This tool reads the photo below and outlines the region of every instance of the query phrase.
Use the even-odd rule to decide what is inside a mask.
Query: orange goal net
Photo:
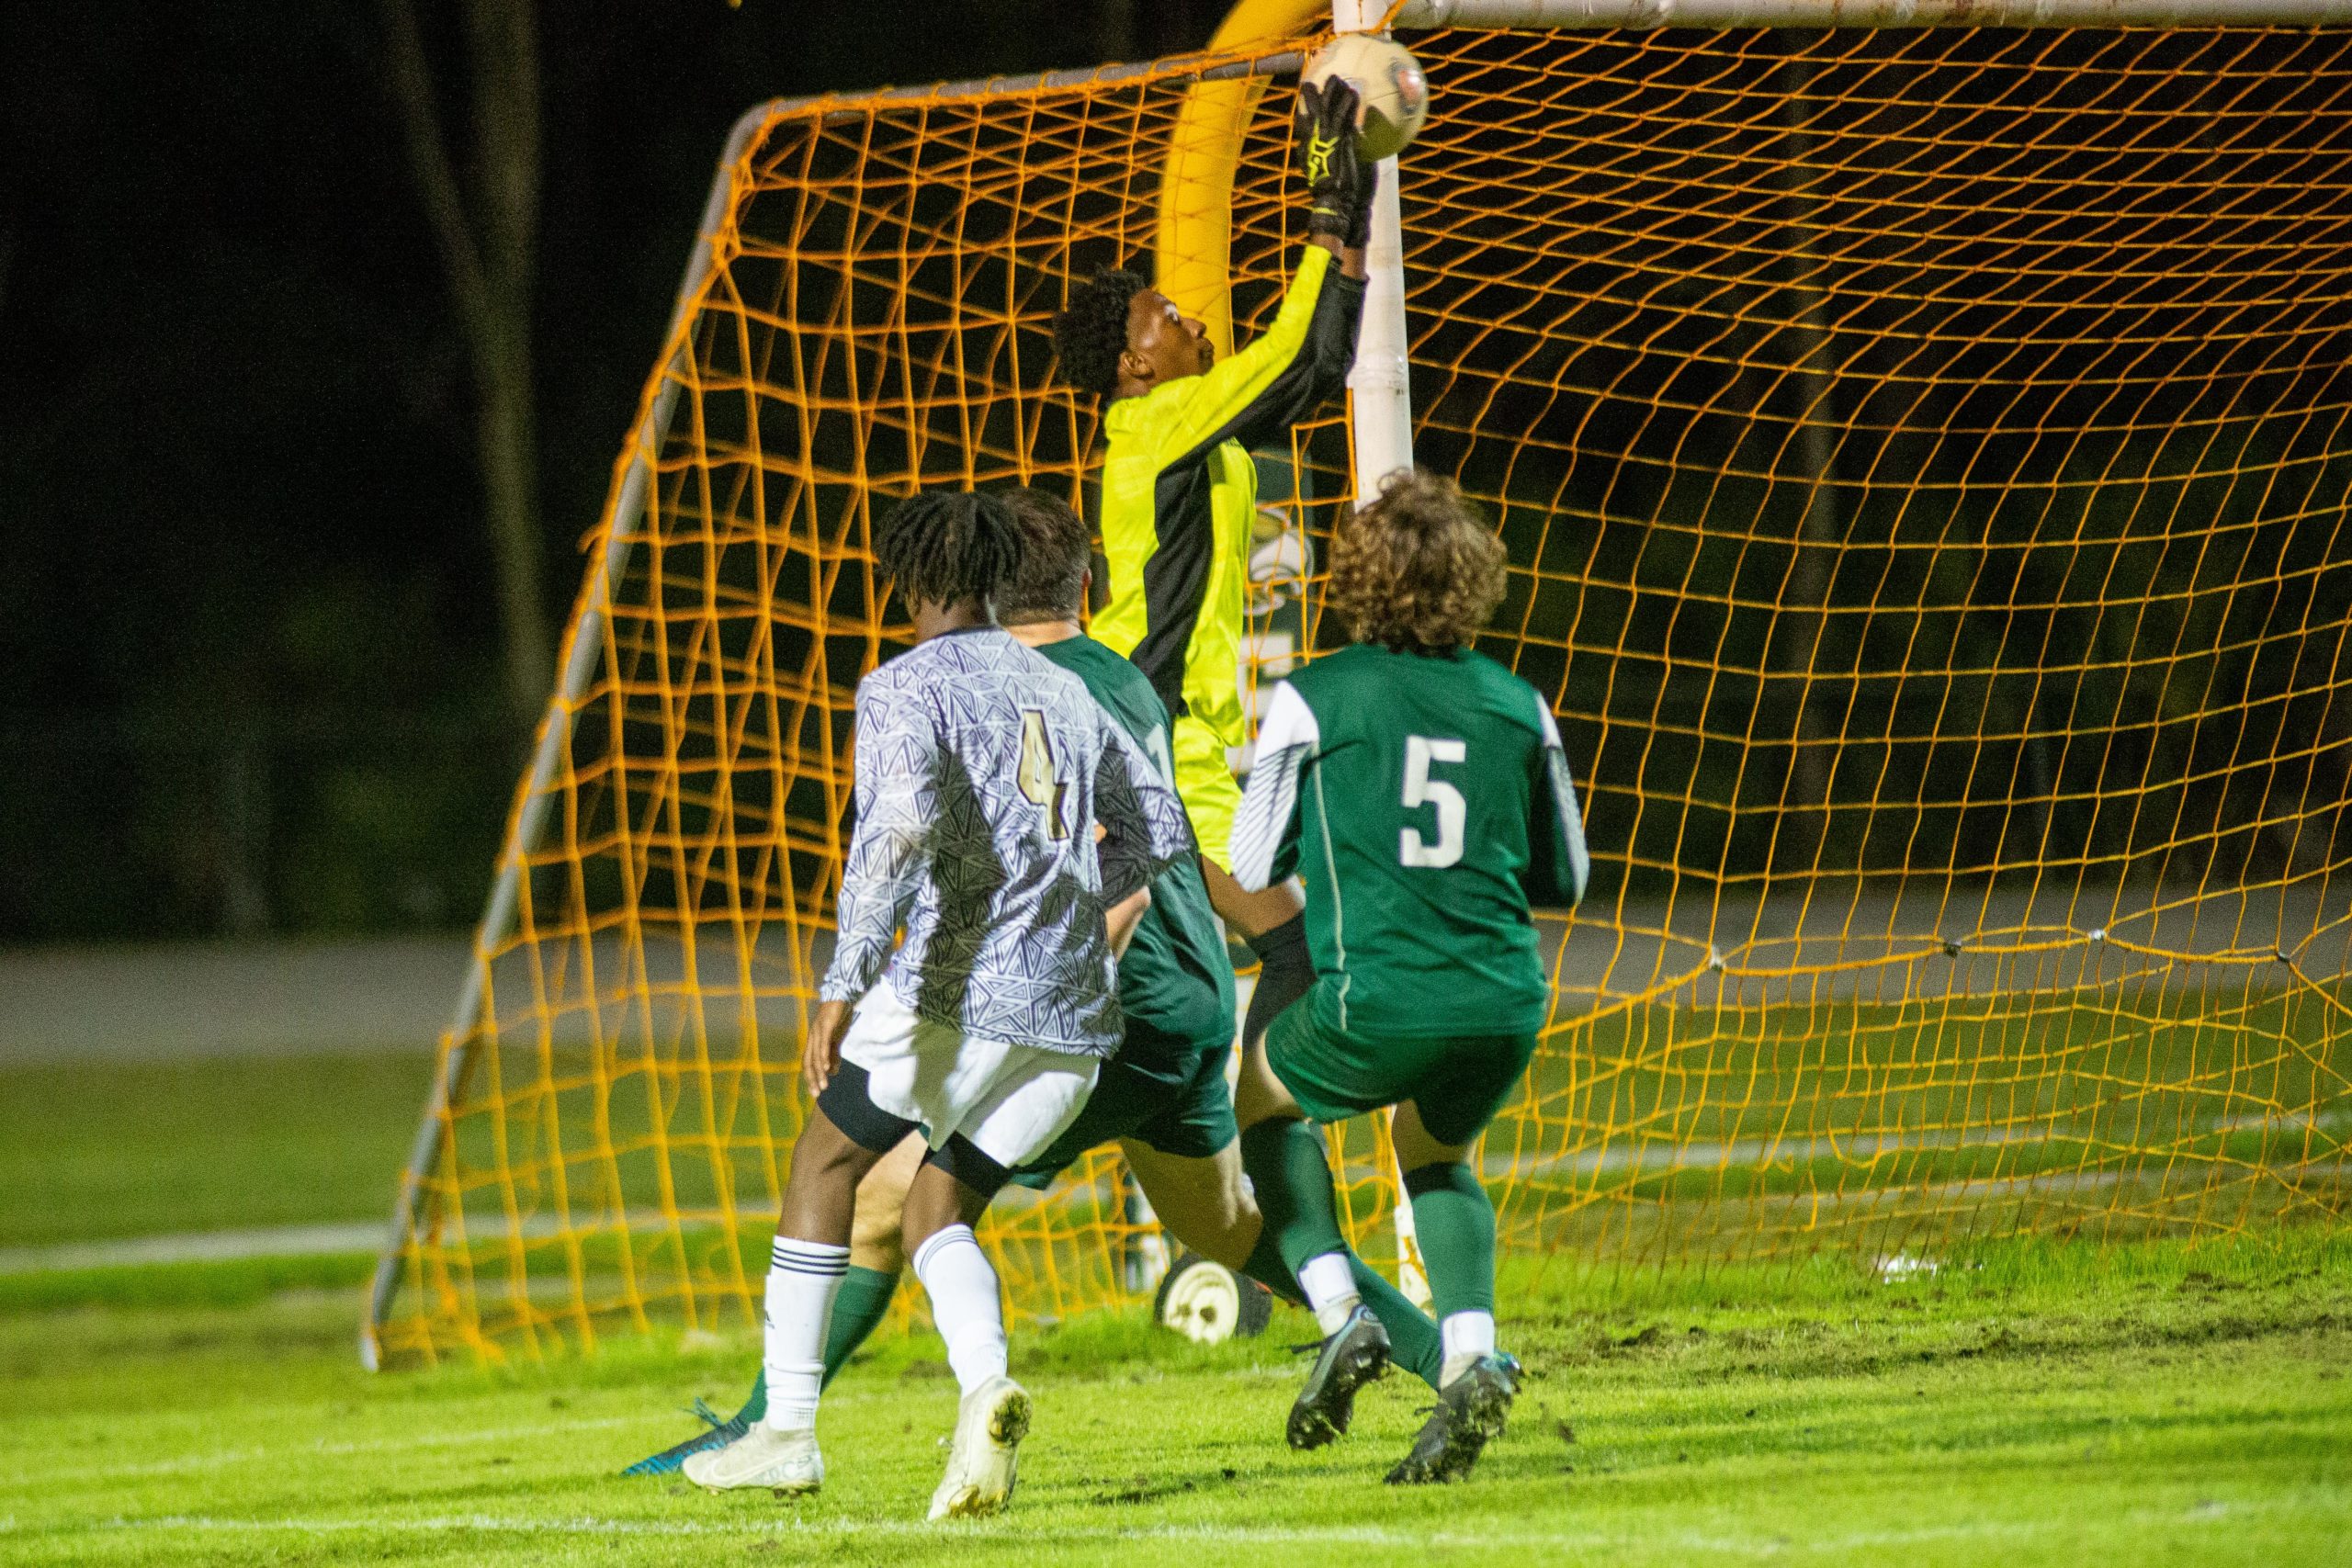
[[[1435,100],[1400,178],[1416,456],[1478,496],[1510,550],[1511,592],[1483,646],[1553,698],[1587,809],[1596,874],[1584,908],[1544,926],[1559,1005],[1523,1092],[1483,1140],[1507,1252],[1555,1264],[1949,1257],[2000,1236],[2221,1235],[2343,1215],[2352,1094],[2352,32],[1957,30],[1413,33]],[[802,1098],[797,1057],[840,868],[854,684],[903,635],[867,554],[873,522],[920,486],[1035,483],[1087,506],[1100,410],[1053,384],[1048,322],[1075,278],[1148,257],[1181,106],[1219,80],[1249,114],[1231,186],[1231,317],[1242,337],[1266,321],[1302,239],[1286,153],[1291,57],[1211,61],[772,106],[746,121],[722,170],[687,291],[621,457],[535,768],[517,794],[494,903],[430,1107],[369,1326],[385,1357],[537,1350],[651,1325],[748,1326]],[[1260,456],[1266,525],[1245,687],[1335,644],[1312,565],[1355,488],[1344,407]],[[1126,1303],[1149,1280],[1114,1157],[1098,1153],[1047,1195],[1000,1203],[988,1232],[1017,1317]],[[1391,1201],[1379,1127],[1336,1129],[1354,1225],[1381,1232]]]

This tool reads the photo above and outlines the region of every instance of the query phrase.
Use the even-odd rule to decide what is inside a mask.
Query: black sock
[[[1261,969],[1247,1010],[1242,1036],[1245,1046],[1257,1043],[1275,1018],[1312,987],[1317,976],[1307,946],[1303,913],[1258,937],[1248,939],[1248,944],[1261,962]]]

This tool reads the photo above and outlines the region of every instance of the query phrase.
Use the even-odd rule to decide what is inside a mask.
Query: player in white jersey
[[[877,1160],[919,1128],[931,1151],[908,1192],[901,1226],[963,1394],[947,1472],[933,1499],[932,1517],[993,1513],[1010,1495],[1030,1398],[1009,1376],[998,1280],[970,1229],[1012,1169],[1043,1152],[1077,1115],[1123,1032],[1114,970],[1117,947],[1148,902],[1148,881],[1194,848],[1182,804],[1080,681],[1015,640],[996,624],[992,596],[1019,566],[1020,531],[1000,502],[962,492],[930,491],[904,504],[876,544],[876,564],[910,608],[918,646],[867,675],[856,696],[855,825],[837,902],[837,945],[805,1043],[803,1071],[817,1107],[796,1142],[767,1282],[764,1359],[770,1403],[764,1418],[735,1444],[689,1459],[686,1476],[709,1488],[763,1487],[784,1494],[816,1491],[823,1475],[814,1428],[831,1303],[847,1268],[856,1185]]]

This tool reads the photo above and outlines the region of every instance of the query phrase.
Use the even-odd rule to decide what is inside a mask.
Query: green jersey
[[[1589,868],[1580,817],[1551,709],[1532,686],[1475,651],[1419,655],[1361,643],[1316,660],[1274,692],[1232,840],[1234,875],[1252,891],[1299,871],[1307,882],[1310,950],[1345,1031],[1398,1039],[1532,1032],[1544,1026],[1551,1003],[1530,907],[1572,907],[1583,894]]]
[[[1118,966],[1119,997],[1127,1027],[1119,1056],[1151,1066],[1205,1051],[1229,1049],[1236,1026],[1236,987],[1220,926],[1213,911],[1196,859],[1188,858],[1170,867],[1148,885],[1153,898]],[[1080,678],[1101,706],[1134,739],[1173,788],[1170,722],[1166,707],[1141,670],[1104,645],[1082,636],[1038,646],[1035,651]]]

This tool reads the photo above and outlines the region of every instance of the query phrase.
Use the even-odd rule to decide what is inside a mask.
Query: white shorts
[[[1100,1066],[1095,1059],[1046,1049],[980,1039],[918,1017],[884,982],[857,1004],[841,1048],[842,1058],[865,1071],[871,1103],[889,1115],[923,1124],[930,1146],[935,1150],[958,1134],[1008,1170],[1042,1154],[1076,1118],[1094,1087]]]

